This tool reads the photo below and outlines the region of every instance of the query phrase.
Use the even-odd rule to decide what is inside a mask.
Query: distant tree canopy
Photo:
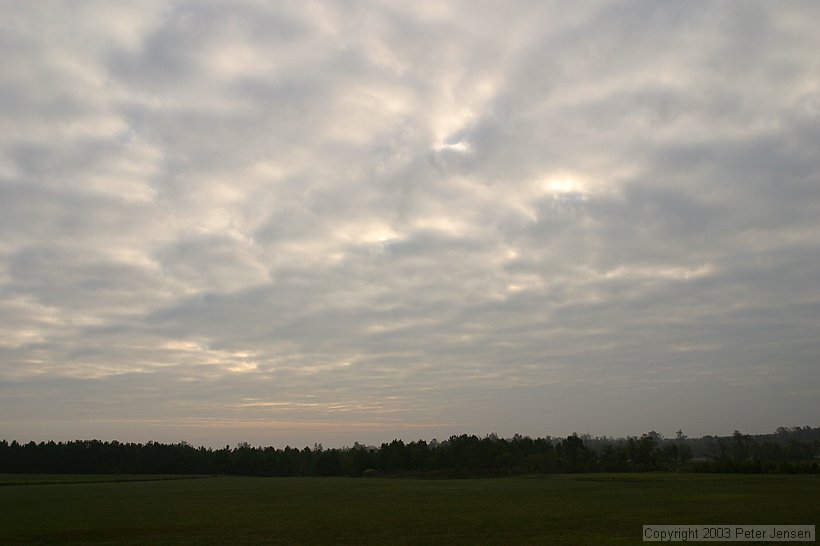
[[[807,427],[778,428],[775,434],[751,436],[736,431],[731,437],[687,438],[680,430],[674,439],[666,439],[654,431],[641,436],[618,439],[571,435],[565,438],[534,438],[518,435],[505,439],[493,434],[483,437],[472,435],[451,436],[447,441],[416,441],[408,443],[398,440],[375,447],[356,444],[351,448],[326,449],[320,444],[300,449],[294,448],[254,447],[246,443],[220,449],[196,448],[184,442],[178,444],[105,442],[96,440],[26,443],[0,441],[0,473],[189,474],[227,474],[261,476],[327,476],[410,475],[434,477],[461,477],[545,473],[675,470],[709,472],[742,472],[769,473],[798,472],[817,473],[820,453],[820,428]]]

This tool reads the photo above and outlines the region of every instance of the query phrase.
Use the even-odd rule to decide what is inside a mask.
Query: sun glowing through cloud
[[[593,186],[588,179],[576,173],[563,172],[559,172],[542,177],[537,184],[537,186],[542,194],[552,195],[557,196],[576,195],[582,196],[590,194],[593,190]]]

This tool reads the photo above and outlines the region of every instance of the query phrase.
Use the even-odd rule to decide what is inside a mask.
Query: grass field
[[[141,474],[137,475],[105,474],[0,474],[0,486],[15,485],[57,484],[70,483],[89,483],[112,482],[151,481],[165,480],[192,479],[207,476],[173,475],[166,474],[158,475]]]
[[[642,524],[817,524],[820,514],[820,476],[667,474],[589,474],[487,479],[443,480],[372,478],[261,478],[219,477],[192,479],[105,482],[68,476],[59,484],[59,477],[21,477],[15,485],[0,486],[0,544],[405,544],[638,544]],[[0,483],[16,482],[10,475],[2,475]]]

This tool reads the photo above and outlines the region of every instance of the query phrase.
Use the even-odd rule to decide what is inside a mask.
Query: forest
[[[736,431],[732,436],[689,438],[679,431],[674,438],[666,438],[655,432],[624,438],[612,438],[573,434],[565,438],[516,436],[507,439],[491,434],[481,437],[474,435],[455,435],[446,440],[420,440],[407,443],[397,439],[379,446],[368,446],[355,443],[352,447],[325,448],[320,444],[302,448],[255,447],[246,443],[217,449],[193,446],[185,442],[173,444],[89,440],[34,442],[0,441],[0,473],[61,474],[176,474],[270,476],[409,476],[449,478],[549,473],[665,471],[761,473],[818,473],[820,460],[820,427],[779,427],[773,434],[749,435]]]

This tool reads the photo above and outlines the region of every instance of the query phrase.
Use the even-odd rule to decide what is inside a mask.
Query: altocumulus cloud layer
[[[768,431],[779,425],[815,424],[820,411],[820,49],[820,4],[813,2],[266,2],[3,2],[0,15],[0,437],[27,439],[88,437],[280,444],[445,436],[453,432],[637,434],[650,429],[694,434]]]

